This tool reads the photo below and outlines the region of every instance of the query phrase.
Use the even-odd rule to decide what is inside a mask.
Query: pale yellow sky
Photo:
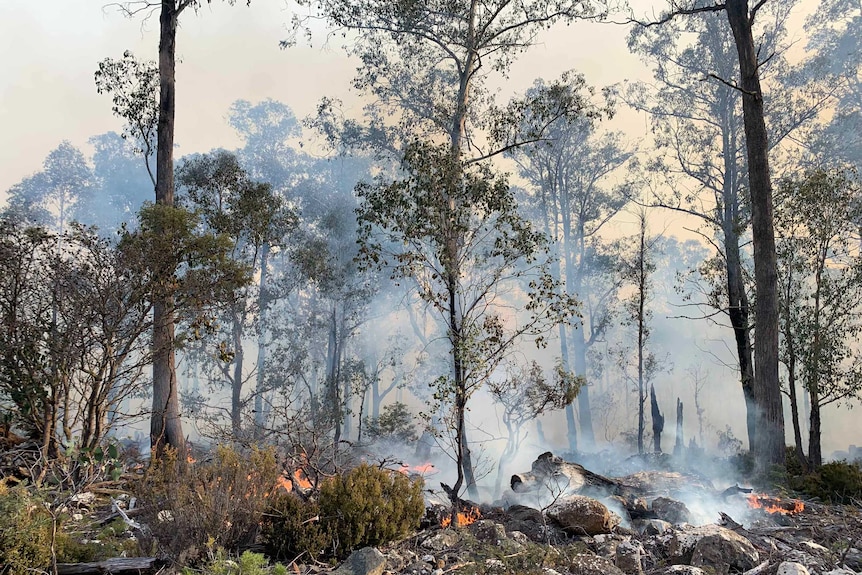
[[[109,97],[96,94],[92,76],[99,60],[108,57],[118,58],[128,48],[139,57],[156,58],[159,27],[156,14],[148,21],[126,19],[103,0],[1,0],[0,9],[0,115],[0,203],[4,202],[7,188],[39,169],[47,153],[65,139],[82,148],[90,136],[121,128],[121,121],[111,115]],[[290,17],[284,0],[254,0],[249,8],[243,1],[232,7],[217,0],[196,14],[184,14],[178,37],[178,82],[176,138],[180,154],[236,145],[236,139],[224,120],[229,105],[236,99],[260,100],[271,97],[289,104],[300,118],[313,112],[316,102],[324,95],[351,99],[348,90],[353,68],[336,41],[326,49],[303,46],[284,51],[277,48]],[[536,77],[552,78],[568,68],[583,72],[591,85],[600,87],[627,79],[648,76],[648,70],[627,52],[625,44],[626,29],[620,25],[580,24],[553,30],[539,38],[539,43],[515,64],[507,92],[524,91]],[[619,122],[635,139],[645,132],[645,119],[623,114]],[[662,0],[641,0],[641,5],[663,6]]]

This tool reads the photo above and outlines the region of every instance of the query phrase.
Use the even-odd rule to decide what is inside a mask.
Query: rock
[[[343,564],[334,571],[334,575],[382,575],[386,564],[386,560],[382,553],[376,549],[371,547],[367,547],[353,552]]]
[[[574,558],[567,570],[571,575],[624,575],[626,574],[613,564],[610,560],[591,554],[577,554]]]
[[[758,563],[759,555],[753,545],[746,538],[731,530],[717,525],[707,525],[698,527],[689,526],[673,531],[670,535],[666,534],[658,537],[665,547],[663,553],[671,563],[710,567],[719,575],[727,574],[729,570],[745,571],[754,567]]]
[[[803,565],[799,563],[784,561],[779,566],[776,575],[810,575],[809,570]]]
[[[475,523],[472,529],[477,539],[497,545],[501,545],[503,541],[507,539],[506,530],[504,526],[491,520],[479,520]]]
[[[718,575],[725,575],[731,571],[743,571],[751,569],[757,565],[759,560],[759,555],[751,542],[737,533],[728,529],[720,528],[717,532],[708,534],[697,541],[692,552],[691,565],[695,566],[712,567]]]
[[[604,533],[608,533],[620,523],[620,518],[610,512],[606,506],[594,499],[579,495],[572,495],[563,498],[553,504],[547,511],[547,515],[568,532],[576,534],[583,534],[592,535]]]
[[[613,534],[598,534],[593,539],[597,555],[611,559],[615,556],[617,546],[625,540],[624,537]]]
[[[460,541],[460,536],[454,529],[444,529],[425,539],[421,544],[422,547],[433,551],[441,551],[451,547]]]
[[[528,536],[519,530],[509,532],[509,537],[516,543],[523,545],[528,543],[530,540]]]
[[[628,540],[620,543],[616,548],[614,563],[618,568],[628,575],[642,575],[644,572],[642,558],[644,551],[643,547],[638,541]]]
[[[652,502],[651,507],[657,518],[675,524],[686,523],[691,521],[691,514],[685,504],[676,500],[664,497],[659,497]]]
[[[705,571],[697,567],[686,565],[675,565],[663,568],[657,571],[651,572],[655,575],[708,575]]]
[[[512,520],[534,522],[539,524],[543,523],[542,513],[537,509],[522,505],[513,505],[506,510]]]
[[[643,533],[647,535],[659,535],[668,531],[672,529],[672,525],[670,522],[659,519],[654,519],[649,521],[643,529]]]

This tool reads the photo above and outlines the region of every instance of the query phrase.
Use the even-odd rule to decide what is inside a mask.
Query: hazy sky
[[[98,62],[105,57],[119,58],[129,48],[138,58],[157,59],[158,14],[145,21],[141,17],[129,21],[103,0],[1,0],[0,5],[0,43],[3,55],[0,67],[0,196],[12,185],[39,169],[45,156],[65,138],[85,149],[87,138],[111,130],[119,131],[123,123],[112,115],[110,97],[96,94],[93,77]],[[290,14],[284,0],[254,0],[249,8],[243,1],[232,7],[217,0],[197,13],[184,13],[178,35],[177,104],[176,138],[179,155],[238,143],[224,119],[229,105],[236,99],[261,100],[269,97],[289,104],[300,118],[313,112],[315,104],[324,94],[349,99],[348,89],[354,66],[345,58],[337,39],[324,49],[321,44],[280,50],[277,43],[285,37]],[[540,43],[517,63],[507,91],[524,91],[537,76],[549,79],[568,69],[582,71],[591,85],[602,86],[647,73],[640,63],[626,52],[624,26],[583,24],[556,29],[540,38]]]

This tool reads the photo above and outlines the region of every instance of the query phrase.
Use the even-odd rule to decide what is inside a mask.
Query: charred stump
[[[654,453],[662,453],[661,442],[661,436],[664,426],[664,417],[659,408],[653,384],[650,388],[650,397],[652,421],[652,425],[654,448]]]

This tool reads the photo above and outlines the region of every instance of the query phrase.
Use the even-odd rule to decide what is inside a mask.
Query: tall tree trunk
[[[270,247],[268,243],[263,243],[261,250],[261,271],[258,301],[260,311],[257,358],[256,367],[256,381],[254,403],[255,437],[261,437],[262,431],[266,423],[266,416],[264,406],[264,398],[266,383],[267,341],[266,337],[267,331],[268,305],[269,301],[268,294],[268,263]]]
[[[821,419],[819,399],[815,383],[815,388],[811,393],[811,406],[809,424],[809,443],[808,460],[812,468],[816,469],[822,465],[821,434]]]
[[[740,239],[737,229],[738,223],[732,213],[728,213],[732,208],[727,204],[732,200],[726,190],[724,195],[726,204],[723,220],[723,230],[727,271],[728,309],[730,321],[734,334],[742,388],[746,409],[746,421],[749,450],[754,450],[753,442],[756,435],[756,419],[757,409],[754,398],[754,376],[752,359],[751,327],[749,323],[749,304],[744,282],[740,253]]]
[[[154,301],[153,366],[153,403],[150,435],[152,452],[158,458],[168,446],[178,451],[181,458],[185,459],[185,444],[180,417],[174,347],[175,326],[174,299],[168,294],[157,293]],[[160,91],[159,112],[157,132],[157,154],[156,203],[170,206],[174,205],[174,174],[173,157],[175,102],[175,63],[176,35],[178,11],[175,0],[162,0],[160,18],[159,64]]]
[[[243,315],[235,309],[233,315],[232,344],[234,350],[232,384],[231,413],[232,431],[234,439],[238,439],[242,429],[242,398],[243,376],[244,353],[242,345],[243,325]]]
[[[758,409],[755,430],[754,455],[761,465],[784,464],[785,455],[784,440],[784,424],[778,365],[778,332],[777,265],[774,236],[772,187],[768,161],[768,141],[756,49],[752,32],[752,24],[747,0],[726,0],[726,12],[734,36],[739,62],[751,199],[756,294],[754,358],[755,362],[754,400]]]

